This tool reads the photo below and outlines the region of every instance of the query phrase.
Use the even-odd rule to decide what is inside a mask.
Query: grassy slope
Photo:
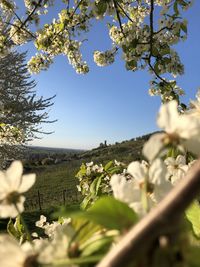
[[[88,162],[93,161],[96,163],[105,163],[109,161],[114,159],[128,163],[134,160],[140,160],[142,157],[141,152],[144,142],[148,139],[149,135],[148,135],[127,141],[123,141],[122,143],[117,143],[114,145],[110,145],[106,147],[98,148],[85,152],[81,152],[72,160],[64,162],[58,164],[34,167],[31,171],[37,173],[37,179],[36,183],[32,189],[27,193],[27,197],[26,206],[27,210],[39,209],[39,204],[38,191],[39,189],[41,204],[42,208],[44,209],[53,205],[61,205],[65,203],[72,203],[77,202],[80,198],[77,191],[76,187],[77,181],[75,175],[78,171],[82,162]]]

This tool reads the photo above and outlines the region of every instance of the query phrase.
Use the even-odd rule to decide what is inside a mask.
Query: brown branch
[[[172,30],[173,28],[173,24],[172,27],[168,27],[166,26],[162,28],[156,32],[154,32],[154,35],[158,34],[164,30]]]
[[[21,30],[21,27],[9,22],[3,22],[7,25],[9,25],[17,28],[18,30],[16,31]],[[22,29],[27,32],[31,37],[35,39],[36,37],[34,34],[25,28]]]
[[[160,236],[162,229],[171,224],[175,220],[182,215],[184,211],[192,201],[196,197],[200,191],[200,159],[194,165],[188,172],[184,178],[177,186],[173,188],[165,198],[161,201],[159,205],[155,208],[148,214],[124,236],[121,240],[103,259],[96,267],[120,267],[128,264],[135,257],[142,251],[148,247],[154,240]]]
[[[154,9],[154,0],[151,0],[150,11],[150,54],[149,58],[150,57],[152,56],[153,44],[154,27],[153,23]]]
[[[113,0],[114,6],[116,13],[120,28],[122,33],[124,37],[126,37],[124,33],[121,20],[118,9],[117,5],[115,1],[116,0]]]
[[[149,41],[150,47],[150,53],[147,59],[148,64],[150,68],[158,79],[159,79],[166,85],[171,87],[172,91],[174,91],[173,88],[170,83],[165,80],[165,79],[160,76],[152,65],[151,63],[151,59],[153,55],[153,44],[154,40],[153,39],[154,35],[158,33],[159,32],[154,32],[154,0],[151,0],[150,5],[150,43]]]
[[[83,1],[84,0],[80,0],[79,3],[78,3],[70,17],[72,20],[73,17],[80,5]]]
[[[130,17],[124,10],[122,6],[117,2],[116,3],[116,4],[121,10],[126,17],[133,23],[135,22],[130,18]]]
[[[160,79],[165,85],[169,86],[169,84],[172,89],[173,91],[173,88],[169,82],[168,82],[158,74],[153,66],[152,66],[150,58],[146,59],[148,60],[148,64],[150,68],[158,79]]]
[[[43,0],[39,0],[38,3],[36,3],[34,8],[33,9],[21,25],[10,37],[11,40],[13,36],[19,31],[24,28],[25,25],[26,27],[26,23],[30,20],[32,16],[40,5],[41,5],[42,1]],[[21,20],[20,21],[21,23]]]

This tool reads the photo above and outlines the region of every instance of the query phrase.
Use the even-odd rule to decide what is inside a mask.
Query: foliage
[[[77,174],[76,176],[79,180],[78,190],[80,191],[85,198],[84,199],[82,203],[82,208],[87,208],[101,196],[110,193],[111,191],[110,184],[109,186],[110,179],[113,173],[119,173],[123,171],[124,165],[125,164],[115,161],[109,161],[103,168],[103,164],[98,165],[93,163],[94,162],[86,163],[87,164],[82,163],[80,170]]]
[[[1,148],[0,157],[1,165],[7,160],[20,157],[20,149],[22,153],[22,145],[31,140],[38,137],[39,134],[44,133],[41,128],[41,123],[50,123],[54,121],[48,121],[48,114],[46,111],[47,108],[53,105],[52,101],[53,97],[45,99],[42,97],[38,98],[34,89],[36,83],[32,80],[30,80],[30,74],[29,74],[25,63],[26,57],[26,53],[12,52],[0,60],[0,75],[1,79],[0,84],[0,93],[1,97],[0,104],[0,135],[1,139],[0,144]]]

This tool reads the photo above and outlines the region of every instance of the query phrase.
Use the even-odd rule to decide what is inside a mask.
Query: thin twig
[[[26,27],[26,23],[30,20],[32,16],[40,5],[41,5],[42,1],[43,0],[39,0],[39,2],[35,4],[35,7],[33,9],[24,21],[20,26],[10,37],[11,40],[13,36],[19,31],[24,28],[25,25]],[[21,23],[21,20],[20,21]]]
[[[151,63],[151,59],[153,55],[153,45],[154,41],[153,39],[154,35],[158,33],[159,32],[154,32],[154,0],[151,0],[150,5],[150,44],[149,42],[150,46],[150,53],[147,59],[148,64],[150,68],[158,79],[159,79],[166,85],[171,87],[172,91],[174,91],[173,88],[169,82],[168,82],[163,78],[159,75]]]
[[[122,7],[117,1],[116,4],[121,10],[126,17],[133,23],[135,22],[130,18],[130,17],[125,11]]]
[[[120,28],[122,33],[124,37],[126,37],[124,33],[121,20],[117,5],[115,1],[116,0],[113,0],[114,6],[116,13]]]
[[[84,0],[80,0],[79,3],[78,3],[70,17],[72,20],[73,17],[80,5],[83,1]]]

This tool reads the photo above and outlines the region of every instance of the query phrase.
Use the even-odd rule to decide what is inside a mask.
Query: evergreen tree
[[[39,134],[46,133],[41,128],[41,123],[51,123],[54,121],[49,121],[48,118],[47,108],[53,105],[52,99],[56,96],[45,99],[42,97],[37,97],[36,92],[34,89],[36,85],[35,81],[30,79],[30,75],[28,72],[25,61],[26,59],[26,53],[12,52],[0,60],[0,124],[12,127],[15,131],[15,135],[5,135],[5,140],[1,142],[0,151],[0,159],[2,162],[10,158],[18,158],[20,154],[19,152],[25,144],[29,141],[39,137]],[[13,146],[14,142],[18,146]],[[16,135],[19,133],[20,137]],[[13,139],[13,143],[11,139]]]

